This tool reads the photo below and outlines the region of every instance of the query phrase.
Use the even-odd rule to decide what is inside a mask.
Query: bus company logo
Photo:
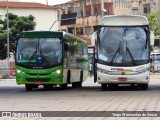
[[[125,75],[125,72],[121,72],[121,75]]]
[[[11,112],[2,112],[2,117],[12,117],[12,116]]]
[[[44,70],[30,70],[30,73],[46,73],[46,71]]]

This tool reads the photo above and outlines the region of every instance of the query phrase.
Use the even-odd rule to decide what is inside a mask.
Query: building
[[[80,36],[84,38],[86,38],[87,42],[89,39],[90,41],[91,35],[94,31],[97,31],[99,22],[101,18],[105,15],[122,15],[122,14],[126,15],[131,14],[131,3],[130,1],[122,0],[119,1],[115,0],[72,0],[68,2],[63,4],[58,5],[54,6],[57,7],[62,8],[58,10],[58,15],[59,25],[58,29],[64,31],[66,31],[75,35]]]
[[[159,7],[158,4],[158,0],[131,0],[132,7],[131,5],[132,10],[132,14],[145,15],[145,14],[153,12],[158,11]]]
[[[72,0],[68,2],[63,4],[57,5],[54,7],[59,7],[58,14],[59,25],[58,29],[61,30],[66,31],[68,32],[84,38],[90,39],[93,32],[97,30],[99,21],[102,17],[104,15],[144,15],[147,13],[149,13],[158,10],[158,0]]]
[[[54,21],[58,20],[57,19],[57,8],[52,6],[48,6],[43,4],[38,3],[22,2],[8,2],[9,13],[11,13],[15,14],[19,16],[24,16],[33,15],[35,17],[35,21],[37,24],[35,29],[38,30],[49,30]],[[7,2],[5,1],[0,1],[0,19],[4,19],[7,12]],[[52,29],[53,30],[58,30],[58,24],[56,23]]]

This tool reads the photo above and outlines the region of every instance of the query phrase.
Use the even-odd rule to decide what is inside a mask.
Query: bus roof
[[[112,26],[138,26],[145,25],[149,25],[149,21],[148,20],[145,16],[131,15],[123,15],[115,16],[117,15],[113,15],[109,16],[104,16],[101,20],[99,24],[99,25]]]
[[[63,33],[64,38],[65,36],[69,36],[76,39],[80,40],[87,44],[87,42],[83,39],[72,34],[64,31],[62,31]]]
[[[55,31],[23,31],[25,32],[21,32],[19,35],[20,38],[62,38],[63,36],[63,32]]]
[[[80,40],[86,43],[87,43],[85,40],[74,35],[63,31],[24,31],[19,34],[19,38],[62,38],[66,36],[69,36],[73,38],[78,38],[78,40]]]

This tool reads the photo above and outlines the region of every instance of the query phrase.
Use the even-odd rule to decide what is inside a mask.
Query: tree
[[[27,16],[18,16],[14,14],[10,13],[9,14],[8,16],[9,20],[9,31],[10,47],[10,51],[15,50],[15,45],[18,38],[18,34],[23,31],[25,31],[34,30],[34,29],[36,25],[36,23],[34,21],[34,16],[31,15]],[[0,24],[2,25],[0,28],[0,49],[1,47],[0,52],[0,59],[4,59],[6,58],[7,46],[6,44],[7,40],[7,19],[3,19],[5,20],[0,20]]]
[[[7,45],[6,47],[7,39],[7,34],[5,33],[0,33],[0,49],[1,47],[0,52],[0,59],[5,59],[7,56],[7,52],[6,54],[7,50]]]
[[[146,14],[146,16],[148,19],[150,23],[150,30],[154,31],[155,36],[158,36],[159,34],[158,28],[159,30],[158,21],[159,13],[157,12],[151,12],[153,13]]]

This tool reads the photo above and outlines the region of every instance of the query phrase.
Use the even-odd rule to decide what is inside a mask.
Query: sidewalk
[[[150,80],[160,80],[160,74],[151,74],[150,76]]]

